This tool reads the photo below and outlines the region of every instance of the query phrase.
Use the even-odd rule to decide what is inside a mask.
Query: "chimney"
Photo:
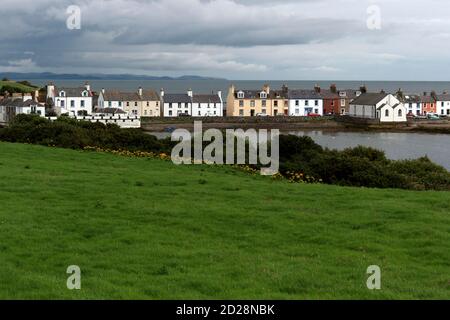
[[[35,90],[34,95],[34,101],[37,102],[39,101],[39,90]]]
[[[91,87],[89,83],[87,82],[85,82],[85,88],[87,91],[91,91]]]
[[[193,93],[192,89],[190,89],[187,91],[187,95],[190,97],[193,97]]]
[[[316,93],[320,93],[321,91],[321,89],[319,85],[317,83],[314,87],[314,89]]]
[[[380,93],[385,94],[386,94],[385,90],[383,88],[380,92]]]
[[[235,87],[233,83],[230,87],[230,89],[229,89],[231,94],[234,94],[235,92]]]
[[[270,92],[270,86],[267,84],[266,83],[263,87],[263,91],[267,93],[268,95]]]
[[[427,92],[425,92],[424,91],[423,96],[427,96]]]
[[[143,94],[143,90],[142,87],[139,87],[138,92],[138,94],[141,98]]]
[[[332,84],[330,87],[330,91],[333,93],[337,93],[337,89],[336,84]]]
[[[287,85],[285,84],[283,84],[282,89],[283,94],[284,93],[288,93],[289,90]]]
[[[49,98],[53,99],[55,96],[55,87],[53,83],[51,81],[47,86],[47,99]]]
[[[217,93],[217,94],[221,99],[222,97],[222,91],[219,90]]]
[[[103,87],[101,90],[102,94],[105,94],[105,89]]]
[[[160,97],[163,98],[164,96],[164,90],[165,89],[161,88],[160,93]]]
[[[360,87],[361,94],[362,93],[367,93],[367,89],[366,85],[364,85]]]

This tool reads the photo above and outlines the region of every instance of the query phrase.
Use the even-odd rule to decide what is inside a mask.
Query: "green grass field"
[[[0,298],[19,299],[111,299],[396,299],[450,299],[450,193],[359,189],[320,185],[299,185],[248,174],[226,167],[190,166],[177,167],[169,162],[27,145],[0,143]],[[369,265],[379,265],[382,270],[382,290],[371,291],[366,288],[366,270]],[[82,289],[71,291],[66,288],[68,265],[79,265],[82,273]]]
[[[38,89],[38,88],[27,86],[23,84],[19,83],[15,81],[4,81],[0,80],[0,90],[1,90],[3,86],[9,86],[18,89],[20,92],[25,93],[29,93],[33,92]]]

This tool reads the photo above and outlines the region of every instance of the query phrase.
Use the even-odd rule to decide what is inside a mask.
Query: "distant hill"
[[[207,77],[198,76],[194,75],[186,75],[178,77],[171,77],[165,76],[161,77],[155,76],[138,75],[126,74],[57,74],[48,72],[38,73],[18,73],[8,72],[4,73],[0,72],[0,78],[6,78],[16,80],[40,80],[44,79],[59,80],[226,80],[221,78]]]

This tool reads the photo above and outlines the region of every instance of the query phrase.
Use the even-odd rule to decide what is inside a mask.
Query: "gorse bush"
[[[415,190],[450,190],[450,173],[444,168],[433,163],[427,158],[412,160],[395,161],[387,159],[384,152],[371,148],[361,146],[340,151],[325,149],[318,145],[309,137],[299,137],[291,135],[281,135],[280,140],[280,175],[293,182],[319,182],[338,185],[377,188],[399,188]],[[159,140],[155,137],[147,134],[139,129],[122,129],[116,125],[78,121],[64,116],[53,122],[38,116],[18,115],[8,128],[0,128],[0,140],[4,141],[36,144],[75,149],[87,149],[91,148],[100,150],[121,151],[117,154],[128,152],[133,155],[142,152],[170,155],[173,148],[177,142],[173,142],[169,139]],[[258,166],[247,166],[251,172],[257,172]]]

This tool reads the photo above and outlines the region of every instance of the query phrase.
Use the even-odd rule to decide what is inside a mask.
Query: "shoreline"
[[[446,120],[438,121],[410,121],[406,123],[398,124],[374,124],[352,123],[332,118],[324,119],[305,119],[283,118],[272,119],[266,118],[238,118],[234,119],[230,117],[226,118],[200,118],[176,119],[142,118],[141,129],[146,132],[169,132],[166,130],[181,129],[193,131],[194,127],[194,121],[202,121],[202,128],[206,130],[209,129],[217,129],[221,130],[232,129],[266,129],[268,130],[277,129],[283,132],[296,131],[306,131],[319,130],[335,132],[394,132],[440,134],[450,134],[450,121]]]

